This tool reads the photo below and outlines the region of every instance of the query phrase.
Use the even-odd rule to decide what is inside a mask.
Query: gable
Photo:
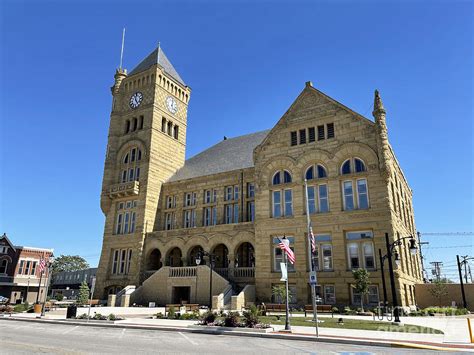
[[[7,236],[5,232],[1,237],[0,235],[0,246],[9,246],[14,251],[16,251],[16,249]]]
[[[357,140],[357,137],[351,137],[350,131],[359,126],[362,136],[369,137],[375,133],[375,123],[318,90],[313,87],[310,82],[307,82],[305,87],[285,113],[271,130],[265,139],[255,150],[254,157],[268,145],[272,142],[277,142],[282,148],[288,146],[290,141],[289,132],[293,130],[297,130],[333,123],[336,128],[336,141],[340,142]],[[338,136],[337,132],[344,133]]]

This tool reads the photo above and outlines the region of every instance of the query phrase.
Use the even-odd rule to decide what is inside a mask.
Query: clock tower
[[[141,264],[143,247],[146,233],[153,230],[162,183],[184,164],[185,154],[188,102],[190,98],[191,90],[185,83],[159,46],[128,74],[126,70],[121,68],[116,71],[114,84],[111,89],[113,98],[101,194],[101,208],[105,216],[105,223],[102,250],[97,275],[95,297],[103,299],[128,285],[139,285],[142,271]]]

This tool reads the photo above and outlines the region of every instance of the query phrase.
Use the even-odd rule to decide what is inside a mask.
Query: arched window
[[[132,131],[136,131],[138,127],[138,121],[136,117],[134,118],[133,119],[133,126]]]
[[[162,120],[162,132],[166,133],[166,118],[163,117]]]
[[[171,137],[172,133],[172,122],[168,122],[168,127],[167,131],[168,135],[170,135]]]
[[[138,181],[140,176],[140,168],[139,163],[142,157],[142,151],[137,147],[133,147],[124,154],[122,161],[122,167],[119,178],[120,182],[123,183],[133,181]]]
[[[341,174],[346,175],[344,174],[358,173],[366,171],[366,167],[364,162],[359,158],[352,158],[348,159],[342,164],[341,169]]]
[[[127,134],[130,130],[130,120],[126,120],[125,125],[124,134]]]
[[[0,274],[6,274],[7,272],[8,261],[5,259],[0,262]]]
[[[282,183],[291,183],[292,181],[292,177],[290,173],[286,170],[282,170],[284,171],[277,171],[274,175],[272,179],[272,184],[274,185],[278,185]]]
[[[327,177],[327,173],[325,167],[320,164],[315,165],[317,166],[310,166],[306,171],[306,172],[305,176],[306,180],[311,180],[315,178],[319,178],[318,179]],[[315,173],[316,170],[316,175]]]

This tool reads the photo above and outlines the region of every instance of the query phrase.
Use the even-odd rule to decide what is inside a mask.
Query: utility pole
[[[465,293],[463,281],[461,267],[461,261],[460,263],[459,255],[457,255],[457,263],[459,275],[460,281],[461,290],[463,302],[463,307],[467,309],[467,305]]]
[[[432,262],[429,264],[433,265],[434,269],[434,274],[436,277],[436,279],[439,283],[441,276],[441,267],[443,263],[441,262]]]
[[[462,256],[463,260],[464,268],[464,272],[465,282],[467,285],[468,281],[468,276],[467,267],[468,263],[467,261],[468,255],[464,255],[466,256]]]
[[[424,258],[422,252],[422,245],[427,245],[430,243],[428,242],[421,242],[421,233],[417,231],[419,249],[422,268],[422,274],[423,280],[426,284],[427,280],[427,274],[424,265]]]

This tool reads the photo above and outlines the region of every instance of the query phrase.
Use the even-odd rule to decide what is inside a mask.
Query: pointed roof
[[[15,252],[16,250],[16,248],[11,242],[7,236],[5,232],[1,237],[0,235],[0,240],[5,239],[6,241]]]
[[[185,165],[178,170],[167,182],[172,182],[221,173],[241,169],[249,168],[254,166],[253,155],[254,148],[260,144],[269,132],[269,130],[266,130],[233,138],[227,138],[191,158],[186,160]]]
[[[152,66],[156,64],[160,65],[164,70],[170,76],[181,84],[185,86],[186,85],[169,60],[159,45],[152,53],[151,53],[132,70],[128,75],[132,75],[146,70]]]

